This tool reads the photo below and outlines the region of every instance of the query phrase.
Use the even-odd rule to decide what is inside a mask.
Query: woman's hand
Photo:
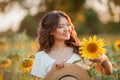
[[[90,59],[90,61],[96,63],[95,68],[102,73],[107,75],[111,75],[113,72],[112,65],[106,55],[101,55],[101,57],[97,59]]]
[[[91,62],[96,63],[102,63],[107,60],[107,56],[103,55],[102,54],[100,58],[90,59]]]
[[[54,63],[54,66],[59,70],[63,68],[64,68],[65,64],[65,63],[61,61],[58,61]]]

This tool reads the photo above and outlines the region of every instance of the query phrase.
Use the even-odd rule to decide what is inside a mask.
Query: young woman
[[[39,48],[39,50],[36,55],[35,58],[32,70],[31,69],[31,74],[39,78],[40,78],[44,79],[46,75],[51,69],[54,64],[58,70],[64,68],[65,64],[70,63],[72,63],[76,61],[81,59],[80,55],[79,54],[79,50],[80,44],[75,31],[74,26],[71,21],[71,20],[67,14],[61,11],[52,11],[48,13],[42,18],[39,28],[38,32],[38,36]],[[112,72],[112,66],[110,62],[107,57],[108,56],[102,55],[101,58],[97,59],[96,59],[89,60],[95,63],[96,63],[97,68],[95,68],[104,74],[111,74]],[[81,67],[83,67],[84,69],[83,63],[81,63]]]

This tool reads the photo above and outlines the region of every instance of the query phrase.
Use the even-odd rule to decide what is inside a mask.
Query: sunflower
[[[9,59],[2,59],[4,60],[0,60],[0,68],[6,68],[10,66],[11,64],[11,60]]]
[[[0,80],[4,80],[2,78],[2,74],[0,74]]]
[[[119,51],[120,49],[120,40],[118,40],[114,42],[114,47],[116,51]]]
[[[30,58],[23,60],[21,66],[21,70],[24,72],[29,72],[31,70],[33,63],[34,60]]]
[[[89,40],[86,40],[85,37],[82,41],[82,44],[80,48],[78,49],[82,50],[80,52],[81,56],[89,59],[98,58],[107,51],[106,50],[104,47],[106,45],[104,44],[103,39],[99,39],[97,40],[96,36],[93,36],[93,38],[89,37]]]

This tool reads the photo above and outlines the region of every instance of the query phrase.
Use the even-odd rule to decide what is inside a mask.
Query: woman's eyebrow
[[[59,24],[60,25],[70,24],[68,23],[70,22],[68,22]]]

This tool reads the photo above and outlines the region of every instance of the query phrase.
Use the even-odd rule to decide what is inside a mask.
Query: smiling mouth
[[[71,34],[62,34],[65,36],[69,36]]]
[[[62,35],[71,35],[69,34],[71,33],[67,32]]]

